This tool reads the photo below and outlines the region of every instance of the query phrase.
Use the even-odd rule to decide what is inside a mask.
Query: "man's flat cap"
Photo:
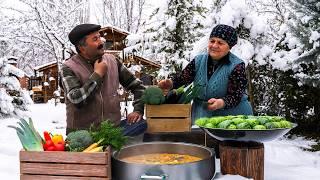
[[[81,24],[79,25],[78,25],[72,29],[68,36],[70,41],[73,45],[77,45],[80,40],[87,35],[88,35],[92,33],[101,29],[101,27],[100,25],[92,24]]]

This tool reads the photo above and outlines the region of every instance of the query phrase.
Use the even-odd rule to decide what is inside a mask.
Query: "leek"
[[[7,126],[14,129],[15,129],[19,139],[23,147],[26,151],[43,151],[42,139],[38,132],[35,129],[31,118],[29,118],[29,124],[26,120],[22,119],[18,123],[19,126]]]

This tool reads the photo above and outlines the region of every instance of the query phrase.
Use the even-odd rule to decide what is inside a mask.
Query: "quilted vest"
[[[117,91],[119,85],[118,68],[116,60],[112,55],[105,54],[103,57],[103,61],[106,61],[108,65],[106,74],[104,75],[101,87],[97,89],[93,92],[94,96],[87,99],[85,104],[83,104],[79,109],[66,98],[67,122],[67,128],[74,129],[85,129],[89,128],[92,123],[99,125],[103,121],[108,119],[115,124],[118,125],[120,122],[121,115],[120,114],[120,104],[119,97]],[[75,55],[67,61],[64,64],[70,68],[80,80],[81,84],[83,84],[88,80],[90,76],[94,71],[93,67],[89,64],[82,58],[78,55]]]
[[[199,93],[199,98],[194,100],[192,106],[192,118],[193,124],[196,119],[202,117],[222,116],[229,115],[238,115],[242,114],[247,115],[253,115],[252,108],[245,93],[241,99],[241,102],[235,107],[228,109],[221,109],[213,111],[207,109],[203,102],[205,102],[211,98],[221,98],[226,96],[227,92],[229,77],[235,66],[243,62],[238,57],[231,53],[230,52],[229,57],[230,63],[220,64],[216,69],[209,80],[207,74],[207,68],[208,54],[203,54],[196,56],[195,61],[196,69],[196,73],[194,81],[194,84],[197,84],[201,86],[201,93]]]

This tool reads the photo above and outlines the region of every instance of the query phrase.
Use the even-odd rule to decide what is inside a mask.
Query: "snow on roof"
[[[10,56],[6,59],[10,60],[8,59],[13,59],[17,60],[19,58],[15,56]]]
[[[127,31],[118,27],[110,25],[106,25],[108,26],[102,27],[100,31],[102,31],[108,29],[112,29],[119,32],[123,33],[127,35],[131,33]]]
[[[18,58],[14,56],[10,56],[6,59],[8,59],[8,63],[11,64],[17,64],[17,60]]]
[[[52,62],[45,63],[45,64],[34,67],[34,70],[38,70],[44,67],[57,63],[56,61],[52,61]]]
[[[5,37],[0,37],[0,41],[8,41],[9,39]]]
[[[7,61],[9,62],[7,63],[12,64],[17,64],[17,61],[15,60],[11,60],[13,59]]]

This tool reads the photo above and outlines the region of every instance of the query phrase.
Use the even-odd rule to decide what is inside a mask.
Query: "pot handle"
[[[169,176],[165,174],[159,175],[148,175],[144,174],[140,176],[140,179],[143,180],[148,179],[163,180],[167,180],[165,179]]]

